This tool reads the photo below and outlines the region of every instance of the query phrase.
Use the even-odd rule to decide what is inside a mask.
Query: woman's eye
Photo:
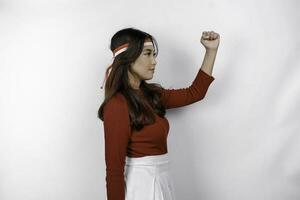
[[[143,55],[147,55],[150,56],[152,54],[150,53],[148,53]],[[154,58],[157,54],[155,53],[153,54]]]

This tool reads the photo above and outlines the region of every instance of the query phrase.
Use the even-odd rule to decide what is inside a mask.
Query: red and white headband
[[[124,44],[116,48],[113,52],[113,59],[118,55],[127,50],[129,45],[129,43],[125,43],[127,44]],[[103,89],[104,82],[106,81],[110,73],[112,67],[112,63],[106,70],[105,77],[102,84],[101,89]],[[153,43],[151,42],[144,42],[144,46],[153,46]]]

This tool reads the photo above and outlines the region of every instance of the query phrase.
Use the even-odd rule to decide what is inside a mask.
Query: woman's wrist
[[[213,49],[209,48],[209,50],[207,47],[206,52],[211,53],[216,53],[218,50],[218,48]]]

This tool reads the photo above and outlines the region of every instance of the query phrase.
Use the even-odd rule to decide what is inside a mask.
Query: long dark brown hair
[[[161,117],[164,117],[166,113],[165,108],[160,100],[162,85],[155,83],[148,83],[144,80],[141,81],[140,86],[140,90],[143,95],[139,93],[129,85],[128,70],[130,70],[131,64],[139,57],[142,52],[145,40],[151,40],[157,57],[158,51],[158,47],[156,39],[149,34],[140,30],[133,28],[125,28],[115,33],[111,39],[110,50],[112,51],[124,44],[129,43],[128,49],[114,58],[109,75],[105,83],[105,98],[98,111],[98,116],[103,122],[103,109],[106,103],[119,91],[127,100],[131,125],[131,128],[137,130],[141,130],[145,125],[155,123],[155,113]]]

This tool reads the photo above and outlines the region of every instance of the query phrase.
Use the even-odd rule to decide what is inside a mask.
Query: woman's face
[[[143,80],[148,80],[153,78],[154,71],[156,63],[157,63],[155,59],[156,53],[155,51],[154,53],[154,49],[153,45],[146,45],[148,46],[144,46],[143,50],[139,57],[137,58],[135,62],[131,64],[131,69],[127,72],[129,73],[129,77],[134,85],[134,86],[139,87],[140,81]]]

